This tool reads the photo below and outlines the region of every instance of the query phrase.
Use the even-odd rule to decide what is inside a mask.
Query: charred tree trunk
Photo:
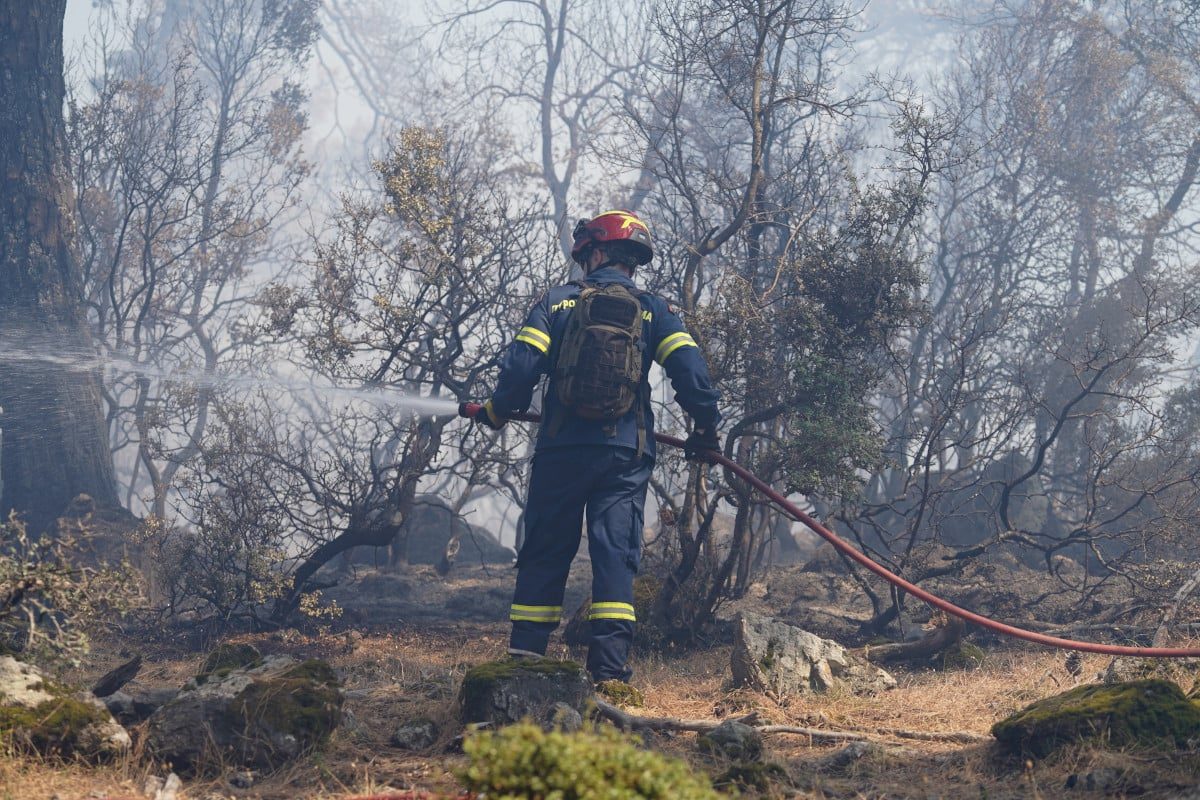
[[[63,28],[66,0],[0,0],[0,214],[0,429],[4,429],[0,457],[0,514],[15,509],[24,513],[34,530],[45,530],[76,494],[89,493],[100,508],[118,508],[110,451],[103,423],[98,370],[86,366],[91,349],[90,336],[77,301],[79,276],[72,247],[71,190],[65,160]],[[57,358],[57,363],[42,359],[44,353]]]

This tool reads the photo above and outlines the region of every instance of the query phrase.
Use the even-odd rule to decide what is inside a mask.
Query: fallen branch
[[[1173,597],[1170,605],[1165,611],[1152,640],[1152,647],[1164,646],[1167,640],[1168,629],[1177,616],[1181,606],[1184,602],[1200,584],[1200,570],[1197,570],[1177,591]]]
[[[142,665],[142,656],[138,654],[133,658],[107,673],[96,682],[91,691],[96,698],[103,698],[109,696],[120,690],[138,674]]]
[[[963,744],[971,744],[984,743],[992,741],[992,736],[965,731],[947,732],[929,732],[890,728],[855,728],[850,729],[884,736],[921,741],[945,742]]]
[[[965,622],[959,618],[942,614],[935,616],[934,627],[927,629],[924,635],[918,640],[864,647],[861,654],[872,662],[890,662],[929,658],[949,648],[960,640],[965,630]]]
[[[787,725],[753,725],[758,716],[754,713],[731,720],[749,725],[761,734],[792,734],[808,736],[814,742],[840,742],[869,741],[868,733],[891,737],[925,741],[942,741],[956,743],[976,743],[990,741],[990,737],[968,732],[955,732],[945,733],[912,731],[888,728],[848,730],[833,730]],[[726,721],[692,720],[668,717],[647,717],[630,714],[598,698],[595,701],[600,714],[624,730],[635,731],[641,730],[703,732],[711,731]]]

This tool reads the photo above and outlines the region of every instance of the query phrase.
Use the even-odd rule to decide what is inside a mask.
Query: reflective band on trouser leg
[[[678,332],[668,336],[663,339],[656,350],[655,359],[660,365],[676,350],[684,346],[699,347],[692,336],[686,332]]]
[[[510,609],[510,621],[524,621],[557,624],[561,618],[562,606],[538,606],[513,604]]]
[[[597,602],[592,604],[589,612],[588,619],[593,620],[609,619],[636,622],[635,611],[633,605],[621,602]]]
[[[551,343],[549,335],[535,328],[526,326],[522,328],[515,338],[518,341],[529,344],[544,354],[547,354]]]

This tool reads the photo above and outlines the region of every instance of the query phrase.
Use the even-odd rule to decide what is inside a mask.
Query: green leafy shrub
[[[714,800],[721,797],[712,787],[707,777],[692,771],[684,762],[638,748],[636,740],[609,729],[576,733],[546,732],[532,723],[520,723],[495,732],[482,732],[470,736],[463,745],[471,764],[458,774],[468,791],[484,793],[491,800],[525,800],[530,797],[545,800],[651,800],[664,799]]]
[[[128,564],[94,567],[83,564],[72,535],[34,537],[14,513],[6,520],[0,520],[0,654],[11,653],[28,662],[53,663],[75,663],[88,651],[90,634],[111,616],[117,616],[135,607],[139,594],[133,570]]]

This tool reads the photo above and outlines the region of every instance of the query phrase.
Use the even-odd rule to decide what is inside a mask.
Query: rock
[[[827,576],[840,576],[849,574],[849,570],[844,559],[833,546],[825,542],[818,546],[813,554],[804,564],[802,568],[802,572],[816,573]]]
[[[263,657],[260,651],[252,645],[244,643],[240,644],[232,644],[226,643],[218,646],[208,654],[194,680],[201,681],[211,675],[221,672],[226,673],[236,669],[253,667],[262,663]]]
[[[582,714],[585,704],[593,695],[591,682],[582,666],[574,662],[543,659],[534,661],[509,660],[484,663],[471,668],[464,677],[460,692],[461,720],[465,723],[490,723],[497,727],[515,723],[526,717],[546,723],[557,703],[562,703]]]
[[[138,722],[146,720],[159,708],[172,700],[179,694],[179,690],[171,687],[144,688],[140,687],[126,689],[132,700],[134,713]]]
[[[830,755],[820,759],[817,763],[818,771],[836,773],[843,772],[849,767],[865,758],[881,755],[884,750],[883,746],[877,743],[865,741],[853,741]]]
[[[123,724],[131,724],[136,721],[132,696],[119,691],[103,697],[102,701],[115,719]]]
[[[178,793],[182,787],[182,782],[178,775],[172,772],[167,777],[162,787],[158,790],[154,796],[154,800],[177,800]]]
[[[248,770],[240,770],[233,773],[229,778],[229,782],[232,787],[239,789],[249,789],[255,783],[255,772]]]
[[[758,761],[762,755],[762,738],[760,733],[752,727],[736,721],[726,720],[715,728],[699,736],[697,742],[702,751],[718,754],[731,760],[744,761]]]
[[[419,719],[402,724],[391,736],[390,743],[395,747],[410,751],[418,751],[427,749],[437,741],[438,731],[435,723],[427,719]]]
[[[215,765],[273,768],[323,743],[340,722],[343,697],[335,672],[326,662],[315,659],[300,662],[289,656],[261,656],[239,666],[231,666],[232,662],[215,658],[215,653],[207,659],[201,673],[187,683],[181,692],[149,716],[146,744],[156,756],[180,768],[195,771]]]
[[[103,698],[104,704],[121,725],[132,726],[145,721],[160,707],[175,697],[180,690],[168,688],[145,688],[127,687],[129,691],[119,691]]]
[[[837,690],[860,694],[869,694],[896,687],[896,681],[890,674],[866,661],[851,655],[840,645],[788,624],[750,612],[741,612],[737,621],[731,664],[734,686],[747,687],[779,697]]]
[[[36,667],[17,660],[10,656],[0,656],[0,696],[5,704],[32,707],[53,699],[53,695],[43,689],[45,677]]]
[[[861,770],[869,766],[879,770],[886,770],[893,764],[899,767],[911,765],[919,759],[919,754],[908,748],[890,746],[868,741],[852,741],[840,749],[816,762],[815,767],[818,772],[829,774],[843,774]]]
[[[82,692],[77,695],[77,700],[93,708],[94,720],[79,731],[75,747],[77,752],[88,754],[102,758],[110,758],[118,756],[128,751],[133,743],[127,731],[112,717],[104,703],[89,692]]]
[[[1076,774],[1070,775],[1066,782],[1066,789],[1082,789],[1088,791],[1107,792],[1117,786],[1121,779],[1121,773],[1113,768],[1101,768],[1080,775]]]
[[[401,518],[390,509],[378,508],[369,513],[367,524],[377,529],[394,549],[390,553],[386,547],[356,547],[344,557],[345,564],[383,565],[393,561],[397,549],[402,560],[413,565],[437,565],[443,558],[452,537],[458,537],[457,562],[464,564],[512,564],[516,554],[512,548],[500,544],[487,529],[468,523],[441,498],[433,494],[417,495],[408,514]]]
[[[1175,683],[1158,679],[1145,679],[1125,683],[1084,685],[1061,694],[1038,701],[992,726],[992,734],[1007,751],[1020,755],[1045,756],[1064,745],[1087,741],[1117,748],[1128,746],[1157,747],[1185,747],[1200,736],[1200,706],[1187,699]]]
[[[981,647],[969,642],[959,640],[943,651],[939,655],[943,668],[967,670],[979,669],[986,662],[987,654]]]
[[[37,668],[8,656],[0,656],[0,739],[10,738],[42,754],[77,757],[89,760],[107,760],[123,754],[129,750],[132,743],[128,733],[114,720],[104,703],[89,692],[77,691],[46,678]]]
[[[570,733],[581,730],[583,726],[583,717],[579,711],[563,702],[556,702],[550,710],[546,718],[544,728]]]

